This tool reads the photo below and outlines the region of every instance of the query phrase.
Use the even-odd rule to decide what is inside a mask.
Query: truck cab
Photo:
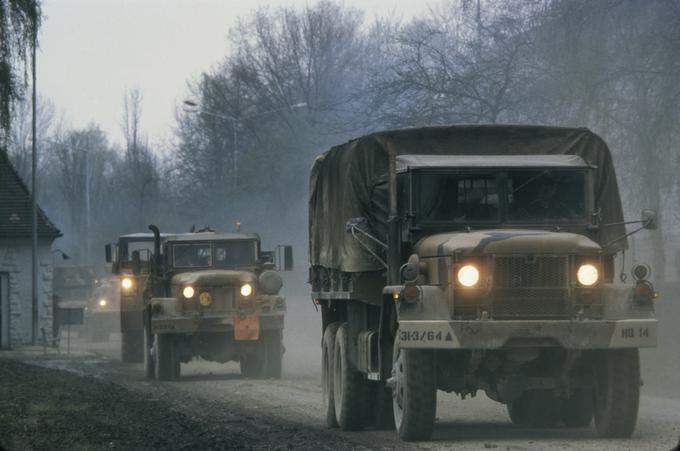
[[[181,363],[188,363],[195,357],[218,362],[238,361],[243,375],[247,377],[280,377],[283,352],[282,334],[286,309],[285,297],[280,293],[283,283],[275,264],[277,252],[261,251],[260,238],[256,234],[236,233],[200,232],[166,237],[162,243],[163,252],[155,273],[156,285],[152,288],[154,295],[149,302],[145,325],[146,374],[163,381],[179,377]],[[292,249],[288,246],[280,247],[283,265],[280,270],[292,270]]]

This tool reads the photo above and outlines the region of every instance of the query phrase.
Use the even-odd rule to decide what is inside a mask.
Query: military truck
[[[105,245],[105,252],[106,262],[111,264],[111,273],[119,277],[120,289],[119,302],[121,341],[121,357],[123,362],[142,363],[144,358],[143,345],[143,318],[145,289],[151,266],[151,259],[154,243],[154,236],[150,233],[134,233],[120,236],[117,242]],[[136,263],[137,268],[133,268],[133,255]],[[146,297],[150,297],[150,293],[146,293]]]
[[[65,266],[55,266],[53,273],[53,295],[54,337],[59,336],[59,332],[62,326],[69,325],[77,325],[81,331],[83,329],[79,327],[84,324],[85,311],[88,306],[93,295],[95,284],[95,277],[94,268],[89,265],[69,265]]]
[[[611,154],[603,140],[587,129],[528,126],[448,126],[395,130],[371,134],[336,147],[318,157],[311,172],[309,218],[310,281],[313,301],[322,308],[322,383],[327,425],[350,431],[368,426],[395,427],[403,441],[429,439],[435,419],[437,391],[454,392],[464,398],[483,390],[490,398],[506,405],[511,422],[527,426],[587,427],[594,417],[596,429],[604,437],[628,437],[633,432],[637,418],[640,381],[639,348],[656,346],[655,292],[646,266],[634,267],[632,284],[621,270],[626,243],[626,224],[637,223],[636,230],[656,228],[655,212],[645,210],[640,220],[624,222]]]
[[[280,294],[283,281],[276,269],[291,270],[293,264],[292,247],[280,245],[275,252],[261,251],[259,236],[255,234],[237,233],[198,232],[164,237],[162,244],[159,229],[151,225],[155,238],[152,278],[149,280],[153,296],[144,308],[145,369],[147,377],[159,380],[170,380],[180,377],[180,363],[187,363],[195,357],[217,362],[239,361],[242,375],[255,378],[281,378],[283,349],[282,336],[286,306],[285,298]]]

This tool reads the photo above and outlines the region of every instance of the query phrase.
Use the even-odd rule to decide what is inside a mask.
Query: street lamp
[[[238,162],[238,123],[241,121],[268,114],[285,110],[287,108],[279,108],[245,116],[236,117],[229,115],[218,113],[202,108],[198,102],[191,100],[186,100],[182,103],[191,109],[185,109],[184,112],[195,114],[201,114],[231,121],[233,129],[234,155],[234,176],[233,183],[236,188],[237,184]],[[295,109],[302,108],[307,106],[307,102],[302,102],[287,106],[290,109]]]
[[[36,119],[36,97],[37,93],[36,82],[36,51],[38,27],[37,20],[33,23],[32,38],[32,52],[31,56],[32,62],[32,162],[31,185],[31,215],[32,219],[31,223],[32,261],[31,281],[32,297],[32,319],[32,344],[36,346],[38,338],[39,314],[38,289],[38,228],[37,223],[38,219],[37,208],[37,179],[36,175],[37,169]]]

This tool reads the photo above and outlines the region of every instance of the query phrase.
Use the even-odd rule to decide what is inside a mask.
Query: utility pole
[[[38,231],[37,222],[38,218],[37,211],[37,147],[36,124],[36,55],[37,33],[37,21],[33,23],[32,44],[32,163],[31,196],[32,228],[31,232],[32,242],[32,277],[31,281],[32,287],[32,344],[36,346],[38,337],[39,313],[38,290],[38,271],[39,267],[38,256]]]

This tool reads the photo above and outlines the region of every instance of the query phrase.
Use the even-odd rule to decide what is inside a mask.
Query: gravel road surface
[[[91,344],[79,339],[73,339],[70,355],[49,350],[47,354],[37,349],[12,351],[2,354],[22,361],[93,377],[102,381],[111,382],[132,392],[169,402],[176,410],[210,424],[221,421],[225,414],[253,419],[237,427],[255,430],[258,436],[272,434],[273,440],[252,443],[255,448],[400,449],[458,449],[462,450],[483,449],[532,450],[557,449],[579,450],[624,449],[669,450],[677,445],[680,434],[680,388],[665,391],[652,387],[643,387],[638,424],[634,437],[626,440],[597,438],[594,427],[583,429],[530,429],[511,425],[503,405],[490,401],[482,392],[477,397],[461,400],[456,396],[439,392],[438,417],[433,438],[431,442],[407,444],[397,440],[394,431],[369,431],[345,433],[325,429],[321,403],[319,333],[319,319],[310,305],[300,303],[290,309],[285,337],[284,378],[280,380],[246,380],[241,378],[236,364],[223,365],[197,361],[182,365],[182,377],[178,381],[159,383],[144,380],[142,365],[121,363],[118,357],[120,341],[114,333],[108,343]],[[667,377],[678,379],[676,374]]]

